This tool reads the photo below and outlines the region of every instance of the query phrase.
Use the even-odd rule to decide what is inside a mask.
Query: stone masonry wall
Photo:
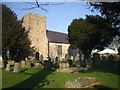
[[[60,60],[61,60],[66,57],[64,56],[69,53],[68,52],[68,51],[70,44],[58,43],[51,43],[50,41],[49,46],[49,56],[55,59],[57,56],[58,58],[57,48],[58,50],[58,45],[61,45],[62,47],[62,55],[60,56]]]

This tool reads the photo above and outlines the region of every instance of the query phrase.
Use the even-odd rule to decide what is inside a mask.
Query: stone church
[[[68,54],[68,50],[70,45],[68,41],[68,35],[64,33],[58,32],[47,30],[46,29],[46,16],[44,16],[37,14],[27,13],[29,14],[24,15],[22,19],[23,21],[23,26],[27,32],[28,31],[29,31],[28,36],[31,42],[30,48],[31,47],[30,55],[35,57],[37,53],[38,56],[42,55],[43,56],[43,60],[47,60],[49,56],[50,57],[53,59],[56,59],[54,58],[59,57],[59,60],[61,60]]]

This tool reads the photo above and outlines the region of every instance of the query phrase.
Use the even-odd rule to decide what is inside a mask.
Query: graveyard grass
[[[20,68],[21,72],[19,73],[13,73],[12,71],[6,72],[4,68],[2,71],[2,88],[65,88],[64,85],[65,81],[70,80],[77,79],[75,78],[82,77],[94,77],[101,78],[102,82],[102,85],[97,87],[115,88],[118,88],[119,82],[120,75],[117,74],[115,70],[112,69],[108,66],[106,66],[107,64],[104,65],[100,66],[99,65],[96,67],[91,69],[87,72],[83,73],[66,73],[54,72],[38,68]],[[13,69],[12,66],[11,69]]]

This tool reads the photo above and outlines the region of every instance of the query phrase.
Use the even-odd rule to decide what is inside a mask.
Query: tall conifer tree
[[[5,56],[7,50],[9,50],[10,54],[10,58],[8,59],[12,59],[18,61],[21,59],[22,59],[28,55],[30,53],[25,53],[28,52],[30,49],[30,39],[29,41],[27,33],[29,32],[25,32],[24,28],[22,28],[22,22],[18,20],[17,19],[17,15],[9,8],[5,5],[2,5],[2,42],[3,56],[4,58],[4,54]]]

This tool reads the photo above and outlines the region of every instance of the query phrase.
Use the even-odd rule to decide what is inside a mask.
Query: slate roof
[[[49,42],[60,43],[64,43],[68,44],[69,43],[68,39],[68,35],[64,33],[58,32],[47,30],[46,31],[47,37]]]

